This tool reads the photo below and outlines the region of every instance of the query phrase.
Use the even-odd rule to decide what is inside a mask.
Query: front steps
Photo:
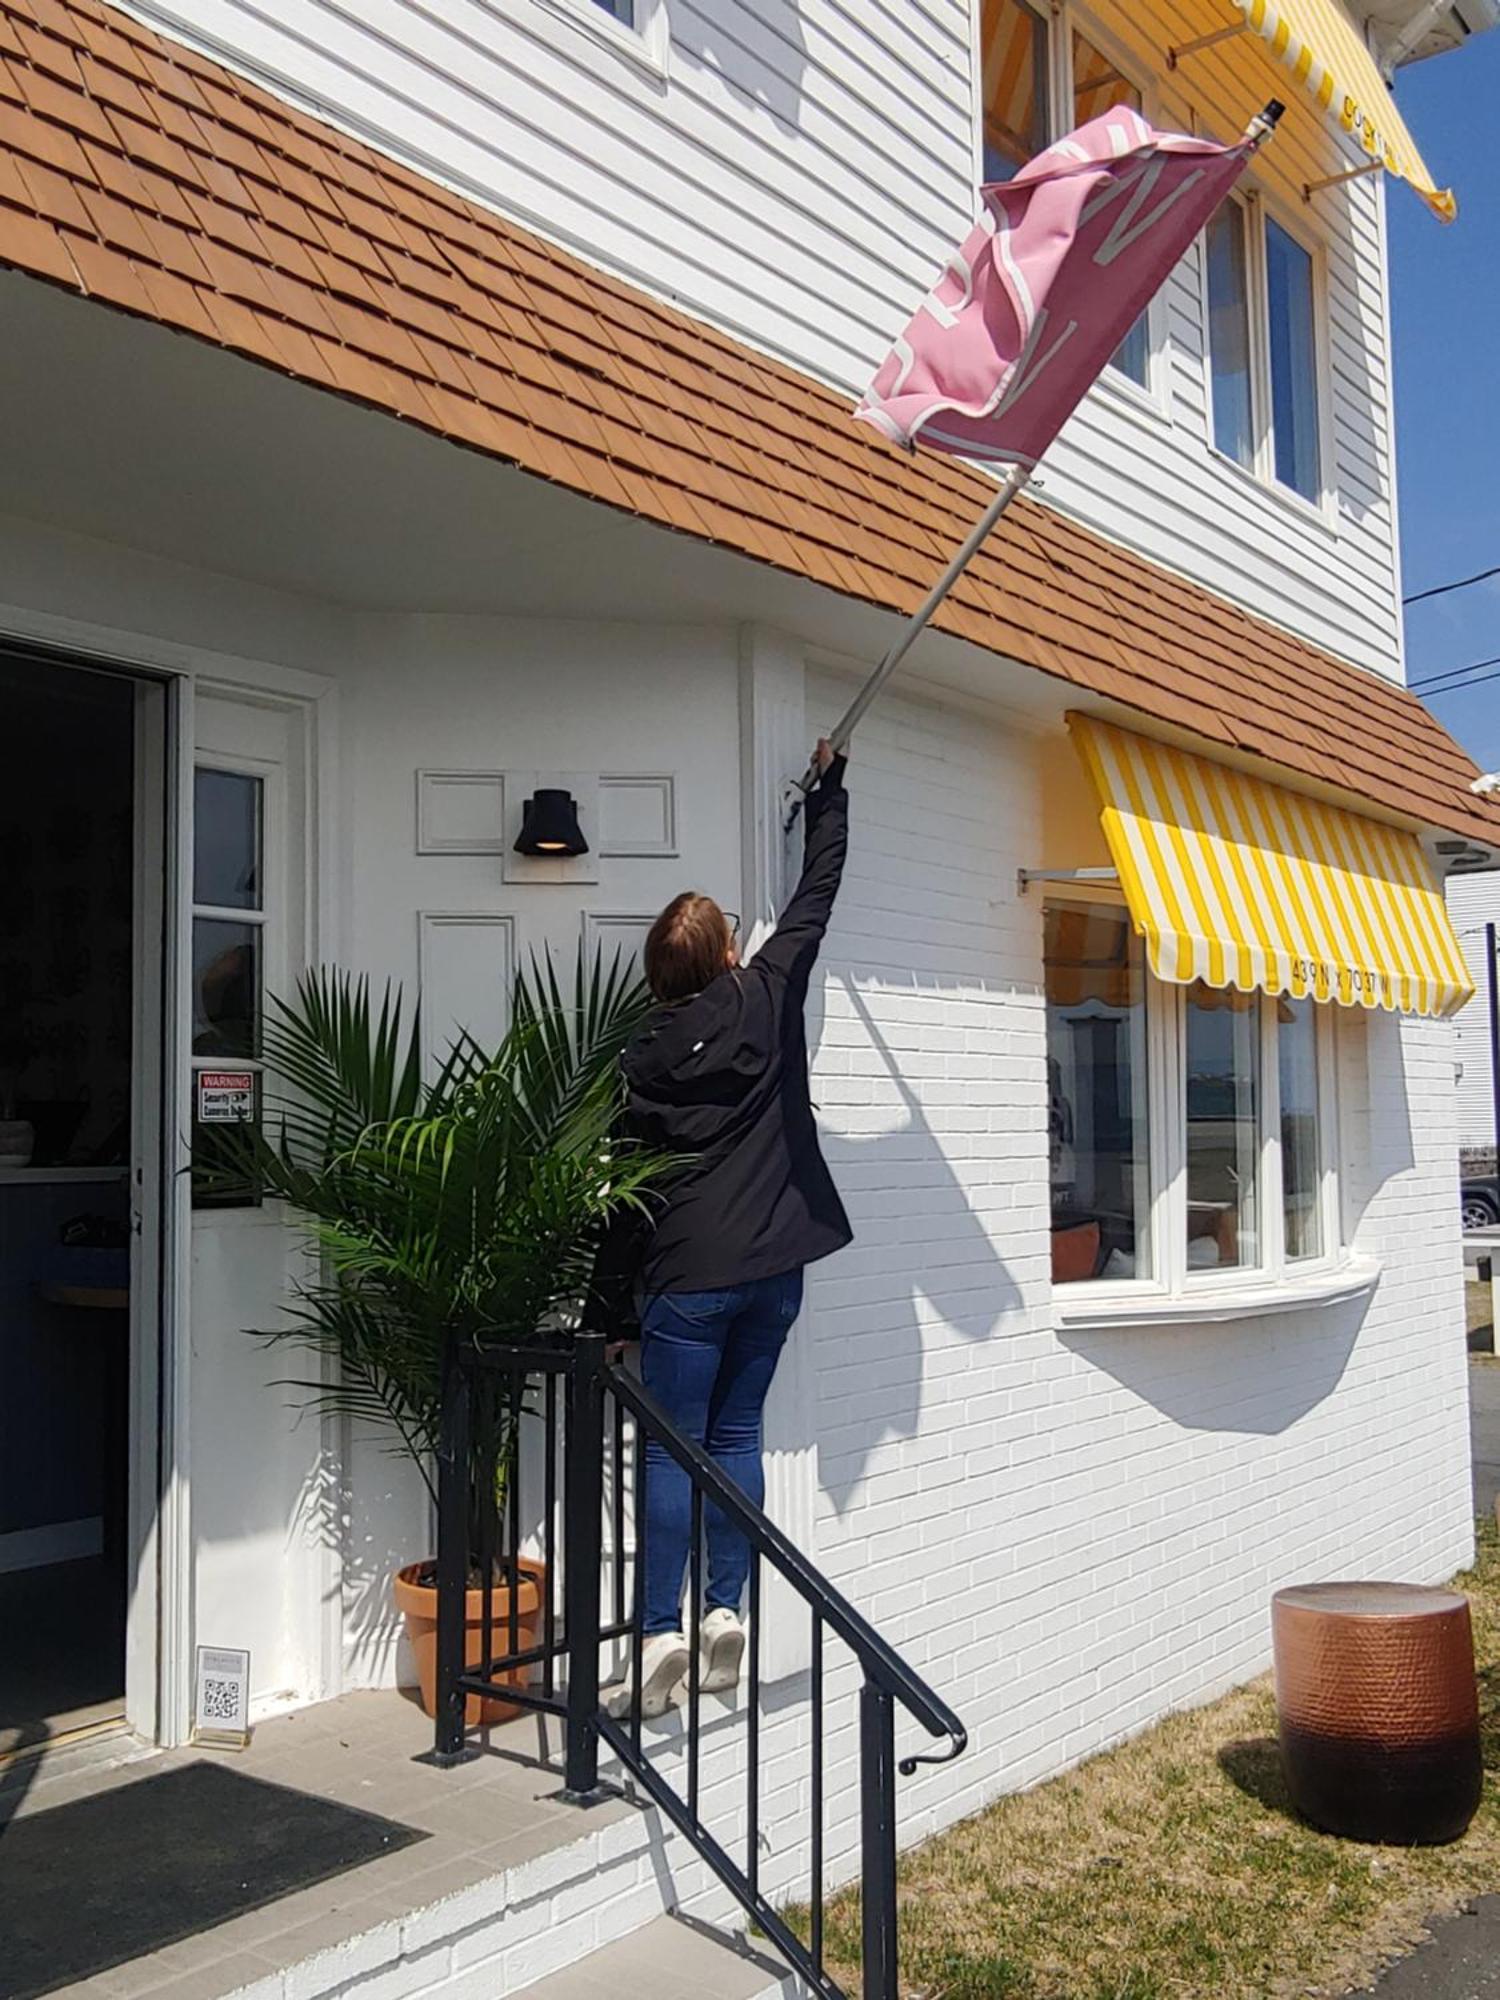
[[[674,1916],[664,1916],[562,1971],[524,1989],[514,2000],[622,2000],[622,1996],[649,1996],[649,2000],[796,2000],[806,1989],[771,1957],[754,1952],[745,1943],[687,1924]]]
[[[507,2000],[641,1932],[703,1884],[701,1865],[651,1812],[617,1798],[585,1811],[560,1802],[561,1773],[535,1719],[495,1730],[480,1756],[445,1772],[417,1760],[432,1744],[432,1727],[410,1702],[395,1694],[366,1692],[260,1723],[248,1752],[229,1760],[238,1772],[370,1811],[422,1831],[423,1840],[135,1958],[109,1962],[108,1938],[101,1937],[99,1971],[54,1990],[66,2000],[457,2000]],[[140,1752],[131,1756],[48,1760],[27,1793],[11,1793],[18,1829],[30,1814],[218,1752]],[[89,1922],[85,1877],[78,1917]]]

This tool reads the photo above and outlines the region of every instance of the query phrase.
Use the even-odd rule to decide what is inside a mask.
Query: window
[[[1259,1168],[1262,1141],[1260,1071],[1261,998],[1197,985],[1186,989],[1184,1004],[1186,1259],[1187,1269],[1254,1268],[1260,1265]]]
[[[1026,0],[984,0],[982,15],[982,119],[983,175],[985,181],[1006,181],[1048,144],[1051,136],[1049,34],[1049,17],[1026,4]]]
[[[1259,204],[1229,201],[1206,230],[1206,286],[1213,442],[1219,451],[1236,462],[1316,503],[1322,494],[1315,258],[1312,253],[1275,219],[1263,216]]]
[[[1146,975],[1139,941],[1122,909],[1060,905],[1045,912],[1049,1145],[1054,1269],[1072,1277],[1150,1275],[1150,1194],[1146,1114]]]
[[[1076,127],[1116,106],[1125,104],[1139,113],[1143,107],[1141,91],[1121,73],[1115,63],[1075,28],[1071,36],[1072,125]],[[1111,359],[1111,365],[1143,389],[1148,386],[1150,346],[1148,312],[1142,312]]]
[[[1252,466],[1256,454],[1251,409],[1250,319],[1246,251],[1246,215],[1241,204],[1231,201],[1222,206],[1206,230],[1209,345],[1211,362],[1213,439],[1219,450],[1243,466]]]
[[[202,1134],[239,1121],[258,1104],[260,1037],[264,975],[264,781],[259,777],[207,765],[195,771],[192,945],[192,1034],[194,1117],[204,1152]],[[254,1200],[253,1190],[220,1184],[196,1192],[197,1205],[243,1205]]]
[[[982,0],[981,27],[982,178],[988,182],[1005,182],[1055,138],[1120,103],[1142,110],[1142,92],[1091,39],[1053,8],[1039,9],[1022,0]],[[1149,383],[1151,342],[1149,311],[1141,315],[1112,358],[1112,367],[1144,389]]]
[[[1314,499],[1320,491],[1316,330],[1314,319],[1314,265],[1312,255],[1274,220],[1267,220],[1265,241],[1271,401],[1275,477],[1305,497]]]
[[[1318,1018],[1315,1002],[1280,1000],[1277,1037],[1284,1244],[1288,1261],[1318,1258],[1324,1251],[1323,1137],[1318,1085]]]
[[[657,77],[668,74],[670,43],[668,0],[535,0],[536,6],[564,19],[594,41]]]
[[[1237,1282],[1267,1282],[1290,1268],[1329,1262],[1338,1248],[1331,1139],[1331,1006],[1194,985],[1186,989],[1154,981],[1124,907],[1059,901],[1045,910],[1045,977],[1052,1268],[1055,1283],[1147,1281],[1173,1295]]]

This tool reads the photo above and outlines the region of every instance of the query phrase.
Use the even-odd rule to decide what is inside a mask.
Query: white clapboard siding
[[[1447,903],[1479,993],[1455,1018],[1455,1061],[1458,1072],[1458,1143],[1464,1147],[1486,1147],[1495,1144],[1496,1135],[1487,969],[1485,963],[1485,927],[1488,922],[1500,925],[1500,873],[1490,872],[1453,878],[1447,885]]]
[[[860,387],[973,214],[975,146],[971,0],[666,0],[671,40],[665,76],[582,30],[594,0],[131,0],[132,11],[237,63],[354,131],[757,344],[851,390]],[[1248,33],[1167,70],[1163,50],[1204,30],[1203,16],[1167,0],[1101,0],[1078,24],[1104,34],[1147,83],[1149,107],[1161,121],[1228,136],[1273,92],[1292,104],[1281,131],[1257,167],[1261,186],[1295,226],[1322,239],[1327,275],[1329,509],[1321,516],[1210,454],[1198,255],[1187,257],[1159,302],[1161,404],[1153,410],[1105,387],[1092,395],[1048,460],[1042,494],[1049,503],[1349,658],[1399,672],[1400,622],[1395,577],[1382,187],[1370,177],[1303,201],[1303,185],[1348,164],[1292,84]]]

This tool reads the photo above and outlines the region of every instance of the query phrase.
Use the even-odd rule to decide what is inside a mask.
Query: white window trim
[[[656,79],[664,80],[669,72],[670,38],[667,0],[633,0],[633,23],[627,26],[594,0],[532,0],[534,4],[563,19],[598,44],[617,53]]]
[[[1214,388],[1208,260],[1201,235],[1198,254],[1205,434],[1209,457],[1285,507],[1299,520],[1327,532],[1337,532],[1337,494],[1332,469],[1333,396],[1325,245],[1281,204],[1268,198],[1260,186],[1252,185],[1228,198],[1239,207],[1245,219],[1246,297],[1249,326],[1251,426],[1253,445],[1250,465],[1245,465],[1218,447],[1214,429]],[[1274,220],[1312,259],[1314,369],[1317,402],[1318,490],[1315,497],[1305,496],[1279,479],[1275,471],[1273,414],[1269,336],[1269,294],[1266,243],[1266,220]]]
[[[1353,1256],[1343,1237],[1337,1029],[1333,1002],[1316,1006],[1322,1248],[1316,1256],[1289,1261],[1285,1255],[1275,998],[1258,993],[1261,1042],[1257,1195],[1261,1257],[1258,1265],[1189,1272],[1187,1261],[1185,1016],[1187,988],[1158,980],[1145,970],[1149,1209],[1150,1277],[1054,1283],[1051,1294],[1060,1323],[1068,1326],[1196,1323],[1255,1316],[1362,1295],[1378,1281],[1381,1266]],[[1123,896],[1063,887],[1047,900],[1124,906]]]

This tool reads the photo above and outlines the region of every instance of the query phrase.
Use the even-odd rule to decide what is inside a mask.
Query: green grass
[[[1456,1581],[1470,1595],[1480,1676],[1486,1774],[1482,1807],[1464,1840],[1442,1849],[1390,1849],[1345,1842],[1314,1831],[1293,1816],[1281,1777],[1270,1683],[1259,1681],[1205,1708],[1179,1715],[1031,1792],[1011,1797],[903,1857],[900,1876],[903,1995],[933,2000],[1280,2000],[1342,1993],[1421,1937],[1427,1919],[1500,1884],[1500,1547],[1494,1523],[1480,1522],[1477,1566]],[[834,1972],[849,1991],[858,1991],[859,1905],[852,1891],[832,1899],[827,1918],[828,1951]]]

